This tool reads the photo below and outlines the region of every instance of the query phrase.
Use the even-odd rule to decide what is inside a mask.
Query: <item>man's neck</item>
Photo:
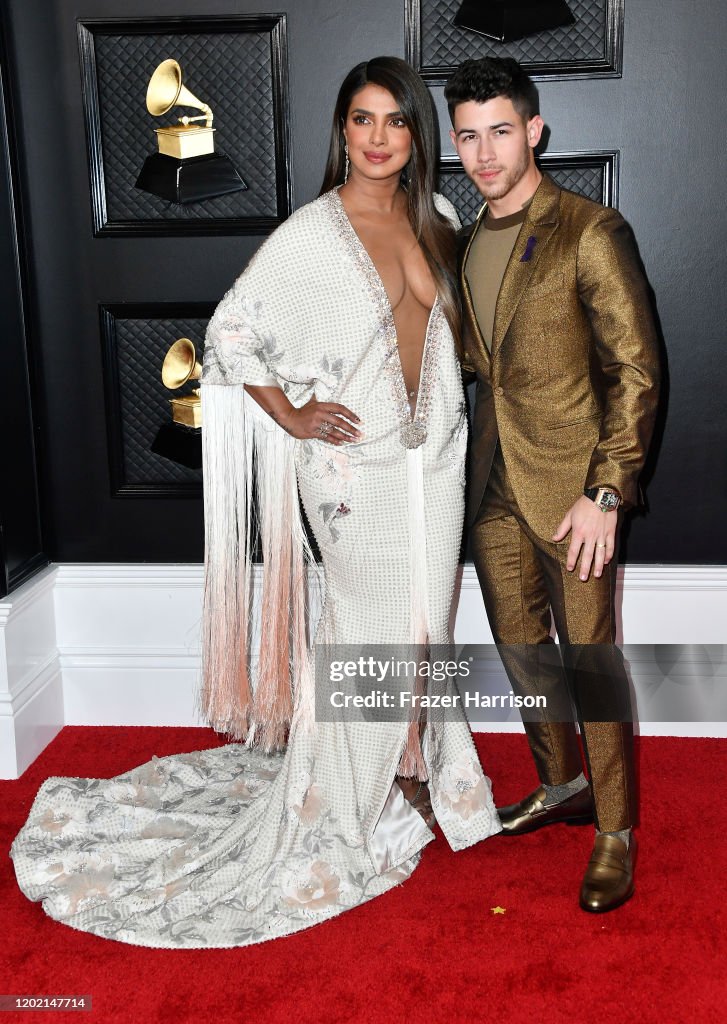
[[[529,170],[506,195],[498,199],[488,200],[488,212],[494,218],[506,217],[518,212],[531,200],[542,179],[542,174],[534,164]]]

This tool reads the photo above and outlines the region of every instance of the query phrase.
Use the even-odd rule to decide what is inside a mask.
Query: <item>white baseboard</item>
[[[57,566],[56,601],[60,660],[64,685],[65,723],[79,725],[204,725],[195,712],[195,700],[200,674],[200,629],[203,575],[201,565],[148,564],[98,565],[69,564]]]
[[[64,725],[199,725],[194,700],[200,673],[199,642],[202,590],[202,566],[197,564],[65,564],[46,569],[0,604],[0,778],[16,778]],[[628,566],[619,571],[619,603],[623,625],[620,638],[627,644],[721,644],[727,640],[727,566]],[[463,567],[455,621],[455,641],[463,643],[492,643],[474,566]],[[643,723],[640,728],[642,735],[727,735],[726,723]],[[522,731],[520,721],[473,723],[474,730],[492,732]]]
[[[48,567],[8,597],[0,600],[0,778],[18,778],[61,729],[64,723],[62,681],[57,649],[55,627],[54,589],[56,570]]]

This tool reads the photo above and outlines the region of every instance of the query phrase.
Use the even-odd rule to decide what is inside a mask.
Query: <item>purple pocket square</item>
[[[522,256],[521,257],[520,262],[527,262],[531,259],[537,240],[535,236],[529,236],[527,240],[526,246]]]

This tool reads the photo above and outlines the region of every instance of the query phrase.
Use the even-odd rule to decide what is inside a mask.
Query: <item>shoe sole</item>
[[[592,814],[575,816],[536,823],[526,827],[515,830],[508,830],[503,828],[500,834],[510,836],[517,836],[530,833],[551,825],[564,824],[571,826],[576,826],[589,824],[593,824],[594,819]]]

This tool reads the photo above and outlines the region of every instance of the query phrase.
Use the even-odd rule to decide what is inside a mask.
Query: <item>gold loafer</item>
[[[616,908],[628,900],[634,893],[633,864],[635,853],[635,840],[632,834],[628,848],[618,837],[606,835],[596,835],[593,852],[582,883],[580,895],[580,905],[582,909],[593,913],[605,912]]]
[[[546,825],[562,822],[570,824],[585,824],[593,821],[593,804],[589,785],[585,787],[567,799],[549,807],[544,805],[545,791],[542,786],[520,802],[497,810],[502,824],[503,835],[521,835],[538,829]]]

